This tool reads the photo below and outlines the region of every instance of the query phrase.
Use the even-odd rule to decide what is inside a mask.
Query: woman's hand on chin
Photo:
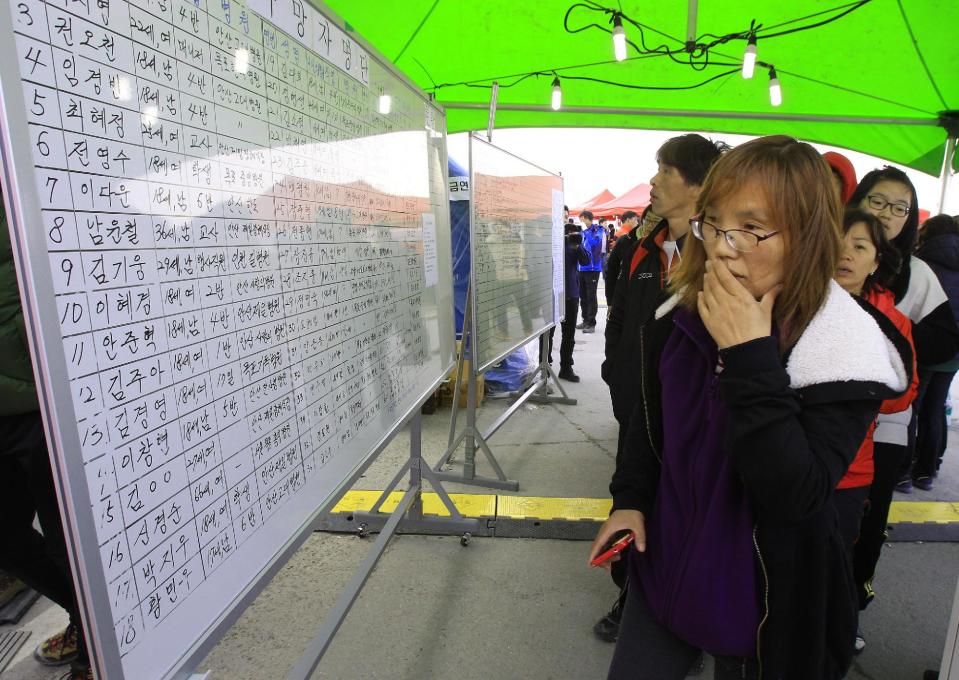
[[[698,297],[698,311],[706,328],[721,350],[770,335],[772,327],[772,313],[776,298],[782,288],[781,283],[770,290],[758,301],[729,270],[725,263],[717,259],[707,260],[703,281],[703,288]]]

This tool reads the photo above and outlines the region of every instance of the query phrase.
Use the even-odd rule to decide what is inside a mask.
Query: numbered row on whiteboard
[[[141,45],[149,46],[168,56],[180,56],[209,70],[216,68],[216,59],[207,52],[212,43],[222,50],[233,52],[232,59],[223,63],[240,76],[252,66],[262,68],[268,65],[263,48],[277,55],[276,62],[299,67],[310,66],[313,71],[327,75],[343,72],[365,86],[369,84],[370,56],[358,43],[301,0],[267,0],[245,3],[231,0],[132,0],[125,2],[114,0],[41,2],[37,0],[12,0],[16,29],[37,39],[48,40],[82,54],[125,66],[133,63],[128,48],[118,47],[117,38],[131,38]],[[336,69],[314,64],[316,57],[321,58]],[[282,31],[262,22],[257,14],[266,17]],[[236,50],[247,50],[237,61]]]

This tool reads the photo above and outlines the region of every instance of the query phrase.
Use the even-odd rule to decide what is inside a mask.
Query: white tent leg
[[[957,139],[954,137],[949,137],[946,142],[943,165],[941,173],[941,191],[938,205],[937,214],[944,212],[946,198],[949,187],[952,174],[952,170],[953,160],[955,156]]]

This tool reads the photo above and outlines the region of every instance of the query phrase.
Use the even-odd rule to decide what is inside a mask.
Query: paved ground
[[[604,677],[612,649],[592,636],[590,628],[614,598],[614,589],[603,573],[585,567],[586,542],[537,539],[477,538],[465,549],[455,537],[399,536],[391,544],[314,676],[340,680],[359,678],[399,680],[575,679]],[[605,496],[614,454],[616,432],[609,409],[608,393],[598,376],[603,344],[602,326],[595,335],[579,336],[575,357],[583,382],[568,388],[581,403],[573,407],[526,406],[492,438],[493,449],[508,474],[521,482],[521,494],[590,497]],[[201,665],[212,680],[272,680],[286,675],[372,543],[355,537],[317,534],[310,539]],[[880,597],[863,618],[869,645],[847,678],[851,680],[919,680],[924,669],[938,667],[959,567],[959,543],[894,543],[886,549],[877,582]],[[406,438],[401,435],[369,470],[357,488],[381,489],[406,458]],[[903,500],[959,500],[959,429],[938,486],[932,494],[915,493]],[[66,623],[54,605],[41,599],[20,625],[34,631],[33,643]],[[424,456],[437,461],[446,444],[449,409],[424,418]],[[26,647],[3,676],[3,680],[48,680],[59,676],[33,662]],[[480,422],[489,423],[507,404],[493,401],[484,406]],[[477,492],[476,488],[449,484],[450,491]]]

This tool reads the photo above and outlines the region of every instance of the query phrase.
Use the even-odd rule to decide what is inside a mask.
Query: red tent
[[[614,198],[614,195],[608,189],[604,189],[603,191],[587,201],[581,206],[570,210],[570,216],[577,216],[584,210],[593,210],[593,206],[604,203]]]
[[[640,214],[648,205],[650,201],[649,195],[651,188],[650,184],[641,183],[620,196],[602,203],[596,204],[590,208],[595,217],[610,217],[614,215],[619,215],[626,211],[631,210]]]

